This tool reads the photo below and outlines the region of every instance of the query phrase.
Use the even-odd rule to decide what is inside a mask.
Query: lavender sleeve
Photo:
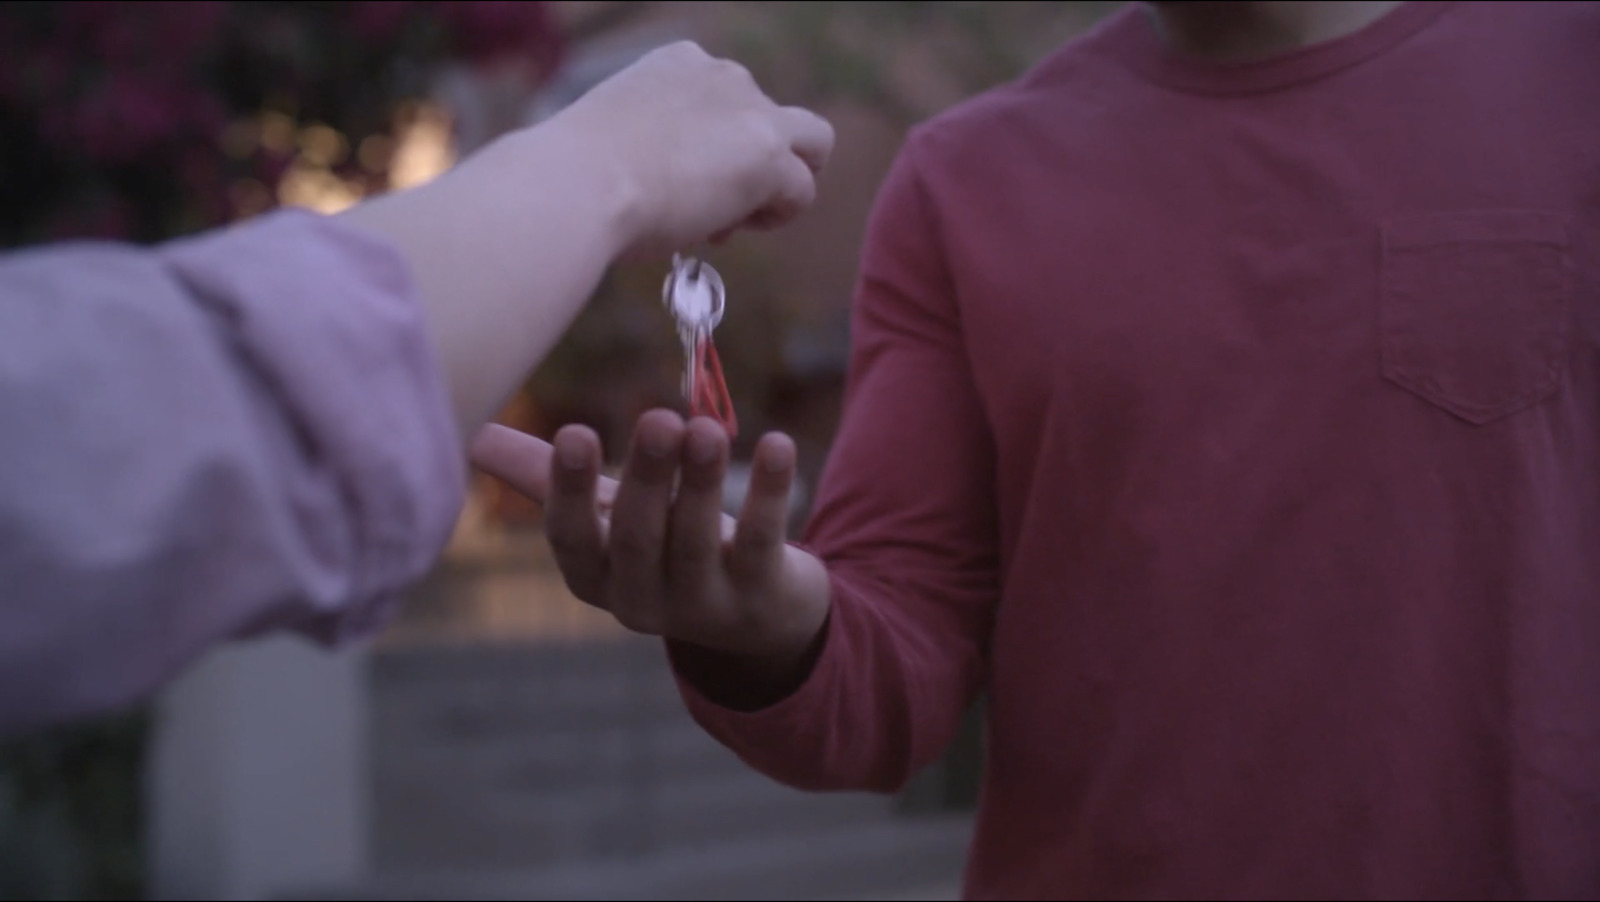
[[[336,220],[300,211],[281,211],[240,226],[151,248],[79,243],[0,256],[0,735],[116,708],[155,689],[217,643],[270,630],[291,630],[330,646],[370,636],[386,622],[402,589],[425,573],[448,538],[463,498],[466,473],[463,453],[410,276],[400,255],[384,242]]]

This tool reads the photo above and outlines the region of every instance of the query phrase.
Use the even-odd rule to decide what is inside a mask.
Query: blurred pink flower
[[[186,132],[190,135],[205,139],[208,145],[214,146],[215,140],[219,138],[228,121],[227,112],[221,100],[213,94],[198,89],[184,90],[184,104],[183,108],[186,119]]]
[[[223,0],[159,0],[159,2],[148,2],[141,5],[162,10],[163,14],[157,33],[160,45],[186,53],[192,53],[206,49],[221,36],[229,4]]]
[[[21,76],[18,70],[26,63],[29,52],[22,30],[13,19],[8,7],[0,6],[0,59],[7,61],[6,65],[0,66],[0,99],[5,99],[11,96],[18,88]]]
[[[215,152],[200,146],[194,146],[187,149],[182,155],[178,163],[178,172],[181,184],[188,192],[202,192],[216,190],[222,178],[221,162]]]
[[[7,65],[0,66],[0,103],[16,103],[23,95],[23,68],[26,64],[23,51],[20,47],[9,21],[0,13],[0,58],[8,61]]]
[[[181,190],[202,219],[209,222],[219,222],[224,220],[229,212],[225,185],[226,181],[222,162],[215,150],[205,145],[191,145],[182,154],[178,161],[177,168]]]
[[[255,159],[255,178],[267,186],[274,188],[278,185],[287,171],[294,159],[291,155],[262,150]]]
[[[95,32],[106,23],[116,18],[125,11],[127,4],[113,0],[74,0],[74,2],[62,4],[57,8],[61,14],[60,25],[67,32],[80,35]]]
[[[21,51],[13,64],[5,66],[13,81],[9,99],[17,103],[40,104],[48,101],[57,102],[68,90],[73,71],[72,52],[56,43]]]
[[[349,4],[349,22],[352,29],[360,38],[377,42],[388,41],[397,34],[406,16],[422,8],[435,5],[417,0],[356,0]]]
[[[465,0],[440,4],[439,14],[454,35],[456,52],[469,61],[480,64],[495,64],[510,58],[518,58],[530,64],[540,79],[548,77],[560,64],[564,51],[563,41],[551,14],[548,3],[531,0]]]
[[[161,145],[189,131],[185,127],[187,115],[194,104],[194,92],[172,84],[164,84],[142,73],[131,71],[112,71],[83,97],[77,105],[70,123],[70,136],[77,144],[76,148],[90,158],[109,163],[128,163],[145,156]]]
[[[63,6],[63,33],[78,46],[90,49],[98,60],[112,64],[138,62],[166,69],[187,67],[198,53],[207,48],[220,33],[227,5],[219,0],[149,0],[137,3],[76,0]]]
[[[117,195],[103,192],[95,195],[93,199],[64,207],[54,216],[46,230],[47,240],[55,241],[70,240],[116,240],[128,237],[133,221],[132,211],[127,202]]]
[[[98,24],[93,34],[91,47],[99,60],[108,63],[125,63],[149,58],[150,24],[141,19],[136,19],[123,12],[109,14],[104,21]]]
[[[543,80],[560,65],[565,47],[550,3],[417,0],[360,0],[331,4],[76,0],[70,3],[0,5],[0,101],[29,132],[22,140],[61,164],[50,168],[51,197],[78,197],[86,185],[101,185],[106,197],[67,201],[60,213],[53,199],[36,210],[0,211],[19,233],[60,237],[118,237],[136,223],[149,230],[184,229],[227,220],[232,193],[254,192],[251,209],[270,203],[292,159],[292,148],[271,151],[230,142],[228,156],[219,140],[229,119],[248,120],[264,106],[300,117],[340,116],[347,103],[368,105],[380,113],[405,98],[385,96],[394,91],[369,84],[374,72],[401,62],[422,73],[446,59],[517,70],[516,77]],[[346,123],[335,122],[356,144],[371,128],[369,111]],[[374,178],[353,157],[343,163],[350,177]],[[327,65],[321,54],[331,51],[354,65]],[[409,36],[404,31],[412,23],[428,26]],[[226,107],[243,101],[252,108]]]

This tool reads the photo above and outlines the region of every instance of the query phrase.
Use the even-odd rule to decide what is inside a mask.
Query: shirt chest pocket
[[[1380,281],[1380,350],[1384,378],[1470,423],[1484,424],[1555,396],[1564,382],[1570,339],[1572,290],[1572,222],[1569,216],[1545,211],[1489,210],[1409,215],[1391,219],[1383,224]]]

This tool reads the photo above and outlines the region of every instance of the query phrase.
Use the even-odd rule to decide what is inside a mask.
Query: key
[[[672,268],[663,287],[663,302],[675,320],[684,349],[685,371],[682,388],[691,416],[704,414],[717,418],[732,435],[737,431],[736,422],[712,338],[712,332],[721,321],[725,308],[725,291],[721,277],[713,267],[696,258],[674,255]],[[709,379],[712,384],[701,384],[701,378]]]
[[[673,268],[664,287],[663,300],[681,328],[703,328],[707,334],[721,322],[725,305],[725,290],[720,276],[713,267],[697,259],[674,255]]]
[[[701,363],[699,352],[702,340],[709,340],[711,332],[720,321],[723,308],[724,292],[720,276],[712,267],[695,258],[674,255],[672,269],[664,286],[663,299],[675,320],[684,350],[685,371],[682,384],[685,400],[692,406],[696,402],[697,378]]]
[[[684,371],[681,383],[681,388],[686,402],[693,404],[697,385],[696,379],[699,362],[697,353],[700,337],[699,330],[680,325],[678,329],[684,353]]]

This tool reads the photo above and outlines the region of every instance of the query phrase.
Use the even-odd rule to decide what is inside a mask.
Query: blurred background
[[[447,554],[376,647],[333,656],[277,639],[218,651],[142,708],[0,745],[0,899],[278,898],[956,898],[981,763],[980,708],[946,756],[896,797],[799,794],[756,775],[700,733],[681,710],[657,643],[631,637],[565,593],[540,534],[539,510],[487,480],[476,481]],[[800,528],[837,419],[848,353],[848,311],[860,240],[873,195],[908,127],[977,92],[1008,80],[1119,3],[1075,2],[77,2],[0,4],[0,246],[14,248],[78,238],[154,242],[250,218],[285,204],[332,213],[373,194],[423,183],[504,131],[539,122],[653,47],[686,37],[749,66],[774,98],[815,108],[834,121],[839,144],[813,212],[777,234],[741,237],[708,255],[729,286],[728,313],[716,337],[742,428],[728,490],[737,505],[750,442],[773,428],[793,434],[802,454],[793,525]],[[500,421],[547,438],[568,421],[591,424],[614,456],[642,411],[679,402],[680,344],[658,299],[664,266],[617,266],[560,345],[501,414]]]

